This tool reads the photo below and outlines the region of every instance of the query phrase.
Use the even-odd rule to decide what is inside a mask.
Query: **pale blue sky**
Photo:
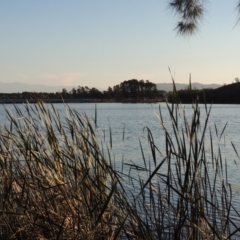
[[[201,23],[199,31],[196,35],[189,38],[178,36],[174,30],[177,20],[168,7],[168,1],[158,0],[80,0],[50,0],[33,1],[27,0],[0,0],[0,24],[1,38],[0,45],[0,82],[20,82],[32,84],[83,86],[102,88],[111,87],[121,82],[132,78],[149,80],[155,83],[171,82],[168,66],[175,74],[175,81],[181,83],[187,83],[191,72],[193,82],[210,83],[231,83],[235,77],[240,77],[240,24],[233,28],[237,19],[235,8],[237,1],[209,0],[206,4],[207,11]]]

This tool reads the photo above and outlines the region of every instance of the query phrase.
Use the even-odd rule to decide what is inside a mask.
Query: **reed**
[[[201,125],[200,112],[200,108],[197,101],[193,104],[192,120],[188,120],[183,106],[180,104],[176,89],[173,92],[175,102],[167,105],[171,123],[171,130],[167,128],[162,116],[160,107],[158,116],[160,124],[165,135],[165,154],[161,152],[156,144],[149,128],[146,128],[151,154],[151,161],[153,166],[148,165],[143,157],[145,169],[132,163],[131,168],[139,172],[145,171],[145,175],[149,176],[147,180],[139,179],[138,183],[141,188],[139,194],[133,197],[133,204],[128,212],[132,214],[131,219],[135,219],[135,224],[131,224],[136,239],[235,239],[237,232],[239,237],[240,229],[237,218],[240,216],[233,203],[233,198],[238,198],[238,193],[232,187],[228,180],[227,162],[222,157],[220,145],[215,145],[210,128],[208,135],[207,129],[211,108],[205,105],[206,116],[205,122]],[[216,134],[221,141],[226,126],[226,124],[219,135],[217,128],[215,128]],[[208,145],[210,145],[210,152],[205,148],[206,140]]]
[[[1,234],[6,235],[6,239],[10,238],[23,239],[96,239],[109,238],[113,235],[117,226],[114,219],[116,210],[111,201],[116,188],[116,182],[113,171],[102,154],[93,129],[86,115],[82,115],[67,107],[68,116],[62,120],[59,113],[52,104],[50,109],[40,100],[36,105],[25,105],[25,116],[16,105],[16,116],[6,109],[9,125],[1,129],[0,138],[0,154],[1,177],[0,183],[1,195]]]
[[[122,163],[120,170],[116,170],[111,155],[111,148],[98,141],[95,131],[86,115],[80,114],[66,105],[66,118],[59,113],[53,105],[46,105],[40,100],[34,105],[25,104],[24,112],[15,104],[15,114],[6,109],[8,124],[0,128],[0,239],[7,239],[232,239],[240,230],[238,220],[232,216],[240,216],[233,203],[235,193],[228,181],[227,164],[221,157],[221,147],[215,145],[211,131],[207,134],[207,128],[211,108],[205,107],[206,114],[205,123],[201,123],[199,106],[197,102],[193,104],[192,119],[189,121],[180,103],[175,88],[174,92],[177,102],[167,105],[172,129],[167,128],[159,107],[158,119],[164,134],[165,148],[160,150],[156,144],[149,128],[145,129],[151,155],[151,159],[147,161],[140,141],[140,148],[143,158],[143,164],[131,163]],[[206,139],[210,148],[210,155],[205,148]],[[138,173],[139,178],[133,178],[132,170]],[[97,125],[97,112],[95,111],[95,125]],[[126,166],[131,167],[129,172],[124,171]],[[128,189],[140,189],[136,193]],[[225,127],[219,135],[221,139]]]

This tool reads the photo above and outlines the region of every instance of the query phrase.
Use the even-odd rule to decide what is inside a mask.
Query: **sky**
[[[169,8],[167,0],[76,0],[43,0],[39,1],[21,0],[0,0],[0,81],[5,83],[16,82],[54,86],[82,86],[95,87],[99,89],[106,89],[114,86],[125,80],[134,79],[142,79],[157,83],[171,83],[170,69],[177,83],[188,83],[190,74],[192,82],[226,84],[233,82],[236,77],[240,77],[240,24],[235,26],[237,20],[236,1],[225,1],[213,0],[205,1],[206,12],[199,26],[199,30],[195,35],[188,37],[179,36],[174,29],[179,19]]]

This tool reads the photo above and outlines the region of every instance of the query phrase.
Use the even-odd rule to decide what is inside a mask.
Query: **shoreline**
[[[165,102],[165,100],[161,99],[154,99],[136,100],[124,100],[120,101],[113,99],[106,100],[104,99],[40,99],[45,103],[154,103]],[[37,103],[38,99],[0,99],[0,104],[13,104],[32,103]]]

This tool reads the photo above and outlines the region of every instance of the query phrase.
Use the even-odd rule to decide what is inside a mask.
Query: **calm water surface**
[[[105,138],[106,142],[109,142],[110,138],[110,130],[111,128],[113,147],[112,151],[116,162],[122,162],[123,156],[125,162],[130,162],[132,161],[137,164],[142,164],[142,156],[139,142],[140,140],[146,152],[149,150],[147,139],[147,131],[146,127],[150,128],[157,146],[164,155],[165,147],[165,141],[164,134],[159,119],[159,106],[160,106],[163,118],[164,125],[171,131],[171,123],[168,111],[165,103],[157,104],[139,104],[105,103],[97,103],[97,131],[100,138]],[[211,111],[209,120],[207,136],[209,137],[209,129],[211,129],[213,140],[217,151],[217,145],[220,144],[223,157],[227,160],[231,176],[234,176],[231,181],[240,186],[240,171],[234,162],[235,161],[240,164],[240,161],[237,156],[232,147],[231,142],[234,143],[236,150],[239,150],[239,156],[240,154],[240,105],[213,105]],[[94,123],[95,113],[95,103],[79,103],[77,104],[69,104],[70,107],[75,109],[80,113],[86,113],[91,121]],[[2,126],[8,122],[3,105],[0,105],[0,122]],[[190,123],[193,110],[192,109],[192,105],[184,105],[183,107]],[[201,126],[203,126],[206,118],[206,114],[204,105],[200,105]],[[62,115],[66,116],[66,111],[63,104],[55,104],[55,107],[60,111]],[[5,105],[5,107],[15,113],[13,105],[9,104],[10,105]],[[209,138],[207,137],[206,140],[206,150],[210,149]],[[219,137],[225,125],[226,127],[220,142]],[[147,160],[151,158],[150,152],[146,153]],[[20,109],[24,109],[22,105],[19,104]]]

